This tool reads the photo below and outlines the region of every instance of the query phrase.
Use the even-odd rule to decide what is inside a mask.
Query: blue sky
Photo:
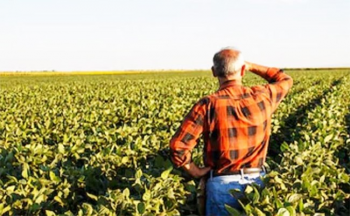
[[[61,70],[102,70],[201,69],[210,69],[214,53],[226,46],[235,46],[243,52],[246,60],[269,66],[284,67],[335,67],[350,66],[350,0],[170,0],[46,0],[0,0],[0,71]]]

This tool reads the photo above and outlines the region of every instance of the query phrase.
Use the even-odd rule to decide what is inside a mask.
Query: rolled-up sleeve
[[[197,143],[197,139],[199,138],[203,131],[203,127],[205,119],[207,99],[203,98],[195,104],[185,118],[175,134],[172,138],[170,142],[170,156],[173,163],[176,167],[181,167],[188,164],[192,161],[191,150],[195,147]]]

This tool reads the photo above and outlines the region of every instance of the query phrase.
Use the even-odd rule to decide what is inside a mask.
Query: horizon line
[[[51,69],[53,70],[0,70],[0,73],[22,73],[39,72],[43,73],[48,72],[54,72],[58,73],[61,72],[65,73],[74,72],[130,72],[138,72],[136,71],[145,72],[150,72],[155,71],[153,72],[162,71],[210,71],[210,67],[208,70],[208,68],[206,69],[126,69],[120,70],[116,69],[110,70],[57,70]],[[305,70],[310,69],[308,70],[325,69],[350,69],[350,66],[344,66],[340,67],[278,67],[278,68],[286,70]]]

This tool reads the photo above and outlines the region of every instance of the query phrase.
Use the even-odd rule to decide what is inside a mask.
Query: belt
[[[219,173],[213,172],[213,177],[220,176],[230,175],[243,174],[254,174],[263,172],[265,170],[262,168],[242,168],[242,169],[234,171],[231,171],[223,173]]]

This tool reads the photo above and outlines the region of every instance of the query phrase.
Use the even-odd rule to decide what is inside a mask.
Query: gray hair
[[[240,51],[237,50],[232,48],[224,48],[218,52],[214,55],[213,60],[214,65],[213,65],[215,72],[218,77],[226,77],[229,75],[233,75],[240,71],[242,67],[245,63],[244,58]]]

